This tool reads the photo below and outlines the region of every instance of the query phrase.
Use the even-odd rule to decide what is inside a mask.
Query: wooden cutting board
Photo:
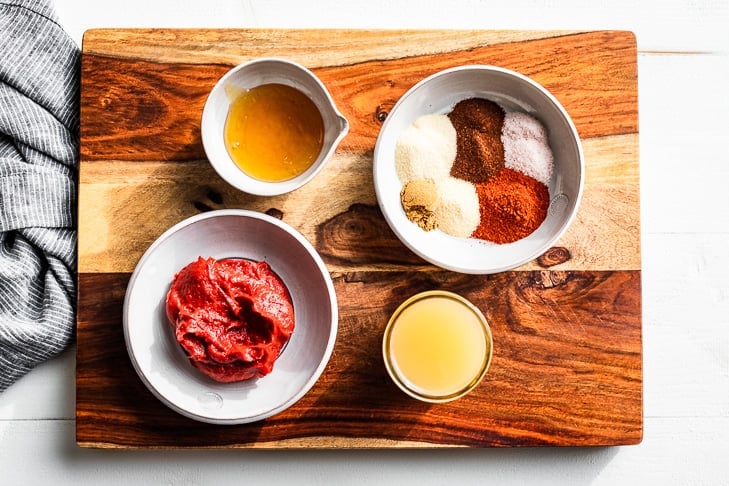
[[[615,31],[588,32],[287,30],[102,30],[87,31],[83,39],[80,154],[76,436],[81,446],[127,448],[230,447],[283,448],[302,447],[571,446],[636,444],[642,440],[642,367],[637,72],[637,52],[634,34]],[[193,214],[219,208],[246,208],[274,214],[301,231],[319,250],[333,277],[340,307],[339,335],[330,361],[318,383],[292,408],[263,422],[235,426],[217,426],[194,422],[168,409],[147,390],[133,370],[123,341],[122,304],[128,279],[142,253],[167,228]],[[422,261],[397,240],[378,210],[371,176],[373,146],[384,118],[399,97],[420,79],[451,66],[473,63],[498,65],[525,73],[550,90],[568,110],[582,138],[586,160],[584,197],[575,222],[559,242],[542,257],[515,270],[489,276],[474,276],[443,271]],[[201,142],[199,123],[205,98],[217,79],[235,64],[261,56],[287,57],[310,67],[325,83],[352,127],[330,164],[312,183],[288,195],[268,199],[241,194],[222,181],[207,163]],[[380,353],[382,331],[390,314],[403,299],[419,291],[443,288],[462,294],[479,306],[491,324],[495,342],[493,362],[486,379],[471,395],[446,405],[427,405],[408,398],[389,380]]]

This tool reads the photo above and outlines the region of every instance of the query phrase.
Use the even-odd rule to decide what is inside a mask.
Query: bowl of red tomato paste
[[[183,220],[162,234],[141,257],[128,284],[123,310],[124,335],[131,361],[141,380],[158,399],[180,414],[199,421],[218,424],[250,423],[270,417],[292,406],[312,388],[327,365],[336,339],[338,320],[337,299],[330,276],[320,256],[304,236],[283,221],[259,212],[233,209],[206,212]]]

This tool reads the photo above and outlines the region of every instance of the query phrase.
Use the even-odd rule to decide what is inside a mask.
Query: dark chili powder
[[[501,134],[505,113],[499,105],[489,100],[482,98],[469,98],[458,102],[451,111],[448,116],[457,133],[457,148],[455,160],[450,172],[451,176],[465,180],[475,184],[486,182],[504,167],[504,148],[501,139]]]
[[[511,168],[504,168],[487,182],[476,185],[481,215],[481,222],[471,237],[490,241],[499,244],[514,242],[527,236],[537,229],[546,217],[549,205],[549,192],[547,186],[533,178]]]

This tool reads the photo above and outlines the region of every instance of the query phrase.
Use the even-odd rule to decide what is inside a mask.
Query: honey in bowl
[[[456,294],[443,291],[433,291],[419,294],[405,301],[394,313],[388,324],[383,341],[383,353],[387,370],[397,385],[410,396],[428,402],[447,402],[467,394],[480,382],[489,367],[492,354],[492,340],[489,327],[482,313],[466,299]]]
[[[324,132],[324,125],[322,116],[314,102],[298,89],[282,84],[272,83],[257,86],[235,94],[228,113],[224,130],[225,145],[231,157],[238,167],[252,177],[263,181],[278,182],[291,179],[305,172],[317,159],[323,146]]]

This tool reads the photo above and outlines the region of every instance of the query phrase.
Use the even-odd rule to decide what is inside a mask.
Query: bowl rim
[[[526,75],[510,69],[494,65],[473,63],[450,67],[431,74],[420,80],[412,86],[396,101],[380,129],[373,152],[373,182],[379,207],[390,227],[400,241],[414,253],[428,262],[444,269],[466,274],[482,275],[499,273],[519,267],[539,257],[561,238],[573,222],[578,212],[584,192],[585,170],[585,158],[581,139],[574,123],[566,109],[552,93],[539,83]],[[494,267],[470,267],[434,258],[401,234],[391,213],[384,201],[379,172],[383,170],[378,155],[381,152],[385,131],[395,117],[391,116],[398,112],[407,100],[433,79],[457,73],[470,70],[475,73],[494,72],[513,77],[537,90],[556,110],[566,124],[575,146],[579,165],[579,179],[576,196],[574,198],[574,208],[558,230],[534,251],[510,263]],[[488,245],[487,242],[476,241],[476,244]]]
[[[338,303],[331,276],[326,266],[315,248],[302,234],[287,223],[261,212],[244,209],[220,209],[193,215],[178,222],[165,231],[149,246],[137,263],[126,288],[122,309],[124,338],[128,356],[137,374],[148,390],[166,406],[184,416],[205,423],[225,425],[231,425],[256,422],[280,413],[298,402],[317,382],[331,358],[338,332]],[[278,227],[296,240],[310,256],[321,274],[328,296],[330,315],[328,339],[319,363],[310,376],[300,389],[284,401],[260,413],[254,415],[234,418],[217,418],[193,412],[173,402],[160,391],[147,376],[133,350],[130,325],[128,315],[131,303],[133,289],[143,269],[159,247],[172,235],[187,227],[208,219],[231,216],[256,219]]]

